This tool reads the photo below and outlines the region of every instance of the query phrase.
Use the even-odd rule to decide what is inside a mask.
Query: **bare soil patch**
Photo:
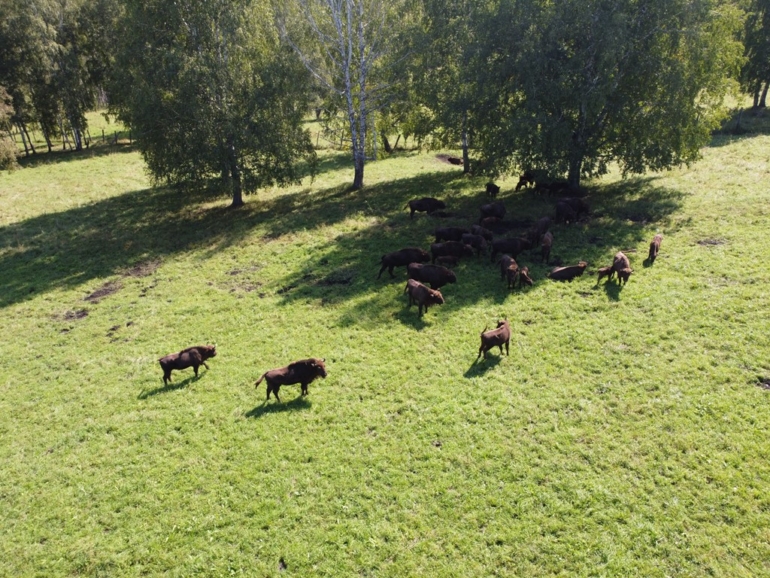
[[[125,272],[125,276],[136,277],[145,277],[151,275],[161,266],[161,260],[152,260],[150,261],[142,262],[132,267]]]
[[[722,239],[718,239],[714,238],[715,239],[704,239],[697,241],[697,244],[704,246],[717,246],[726,244],[726,240]]]
[[[123,287],[119,281],[109,281],[92,293],[84,298],[84,300],[94,303],[98,303],[103,298],[115,293]]]
[[[88,314],[88,310],[84,309],[78,309],[73,311],[69,309],[62,317],[63,319],[69,321],[73,320],[77,320],[85,318]]]

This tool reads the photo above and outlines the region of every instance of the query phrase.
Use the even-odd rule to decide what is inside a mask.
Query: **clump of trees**
[[[17,149],[12,137],[11,130],[11,118],[13,114],[12,102],[10,97],[4,87],[0,86],[0,132],[0,162],[0,170],[8,170],[17,168]]]

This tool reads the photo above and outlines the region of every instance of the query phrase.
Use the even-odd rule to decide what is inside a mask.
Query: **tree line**
[[[394,150],[401,138],[413,138],[423,145],[461,147],[464,171],[494,175],[529,169],[578,187],[582,179],[602,175],[613,162],[627,175],[692,162],[726,113],[725,98],[741,89],[752,96],[756,107],[764,106],[770,80],[770,0],[174,0],[0,0],[0,128],[4,133],[5,150],[0,141],[0,164],[12,133],[19,135],[26,154],[34,154],[30,128],[40,129],[50,151],[54,138],[80,150],[88,140],[87,112],[102,104],[133,130],[151,175],[159,182],[197,184],[228,192],[235,207],[243,204],[243,193],[265,185],[294,183],[316,166],[316,155],[303,121],[312,107],[326,128],[344,133],[354,164],[353,188],[363,187],[365,161]]]

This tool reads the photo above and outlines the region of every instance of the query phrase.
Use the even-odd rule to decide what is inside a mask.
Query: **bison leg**
[[[308,394],[308,384],[306,383],[301,383],[301,395],[305,396],[306,395]]]
[[[202,364],[208,371],[209,367],[205,361],[202,361]]]
[[[509,341],[506,341],[505,344],[506,351],[506,355],[509,356]],[[501,352],[502,354],[502,351]]]
[[[198,377],[198,373],[199,365],[195,364],[197,365],[193,365],[194,373],[196,378]]]
[[[169,381],[171,381],[171,370],[167,370],[169,371],[164,371],[163,382],[164,380],[164,386],[168,384],[166,383]]]

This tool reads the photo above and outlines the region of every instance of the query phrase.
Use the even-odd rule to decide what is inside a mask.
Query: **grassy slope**
[[[488,261],[464,262],[457,270],[459,282],[443,290],[448,303],[419,321],[401,294],[405,278],[375,280],[380,254],[411,244],[427,246],[435,220],[402,211],[406,199],[435,193],[471,219],[482,201],[483,179],[468,179],[430,155],[408,154],[367,166],[367,190],[346,191],[351,172],[343,158],[327,155],[317,180],[291,190],[263,191],[237,213],[222,208],[227,202],[149,186],[136,152],[68,157],[0,176],[0,492],[0,573],[5,575],[278,574],[280,557],[289,567],[282,575],[447,576],[520,575],[752,576],[770,573],[770,466],[767,461],[768,393],[755,385],[758,376],[770,376],[767,235],[770,137],[721,138],[693,168],[624,183],[609,179],[595,186],[592,222],[555,229],[554,254],[569,262],[586,258],[594,269],[609,262],[617,249],[629,249],[635,273],[626,287],[596,285],[593,274],[566,285],[544,280],[546,268],[523,257],[534,272],[536,287],[509,295]],[[263,371],[309,355],[326,357],[329,376],[301,399],[297,386],[282,389],[283,403],[263,403],[265,389],[252,384]],[[196,381],[189,369],[164,388],[156,358],[191,344],[216,341],[219,354]],[[511,356],[474,364],[481,329],[505,315],[514,323]],[[508,180],[502,196],[517,219],[551,213],[551,201],[513,192]],[[642,266],[648,242],[657,230],[664,234],[661,256],[652,268]],[[112,280],[121,288],[96,304],[82,299]]]

